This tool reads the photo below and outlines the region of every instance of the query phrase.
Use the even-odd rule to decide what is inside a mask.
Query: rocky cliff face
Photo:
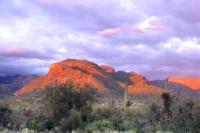
[[[39,75],[32,74],[34,75],[19,75],[11,76],[1,77],[0,75],[0,95],[2,96],[14,93],[15,92],[23,87],[29,83],[33,80],[39,77]]]
[[[127,82],[129,86],[129,92],[134,93],[160,93],[164,90],[160,88],[150,84],[143,76],[138,74],[134,72],[126,73],[128,72],[121,71],[115,72],[115,69],[109,66],[102,65],[100,66],[92,62],[85,60],[67,59],[65,60],[57,63],[51,64],[49,70],[47,74],[33,81],[15,93],[18,94],[22,94],[37,90],[42,90],[44,89],[46,85],[53,85],[56,79],[58,84],[61,84],[67,82],[65,81],[71,80],[75,83],[82,85],[86,83],[90,84],[94,87],[101,91],[116,93],[122,94],[125,86],[126,81]]]

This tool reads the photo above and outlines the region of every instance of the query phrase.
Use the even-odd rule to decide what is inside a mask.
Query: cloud
[[[28,49],[17,47],[6,47],[5,49],[1,49],[0,56],[6,57],[9,58],[9,57],[14,58],[34,58],[43,60],[48,59],[46,60],[51,59],[55,58],[54,57],[53,55],[50,55],[50,53],[53,54],[54,52],[54,56],[57,52],[58,54],[58,52],[52,50],[48,51],[49,50],[44,51],[40,51],[36,50]]]
[[[43,74],[47,72],[49,64],[68,58],[87,59],[95,62],[99,64],[105,64],[113,66],[118,70],[135,71],[145,76],[149,79],[164,78],[171,76],[200,76],[199,69],[200,36],[200,28],[198,11],[200,7],[199,0],[155,0],[154,2],[146,0],[141,1],[135,0],[111,0],[107,1],[97,0],[81,0],[77,1],[71,0],[33,0],[29,1],[25,0],[18,0],[12,1],[2,0],[0,4],[1,13],[0,16],[0,75],[9,75],[21,73],[23,74],[30,73]]]
[[[119,32],[123,30],[120,28],[108,28],[110,29],[105,29],[102,31],[98,31],[97,34],[100,35],[106,35],[118,33]]]
[[[165,28],[171,28],[171,26],[164,25],[163,23],[158,20],[156,20],[157,18],[155,17],[151,17],[153,18],[149,18],[143,22],[137,25],[132,25],[128,23],[125,23],[123,24],[119,27],[113,28],[109,28],[99,31],[97,31],[97,34],[100,35],[109,35],[116,34],[122,32],[149,32],[157,30],[168,30]]]
[[[0,68],[0,73],[1,71],[0,75],[3,76],[9,75],[22,74],[38,74],[42,75],[46,73],[47,73],[48,67],[49,67],[49,63],[51,63],[51,61],[48,61],[48,64],[47,61],[44,61],[36,59],[29,59],[28,61],[25,59],[5,59],[4,57],[5,61],[6,62],[1,63]]]

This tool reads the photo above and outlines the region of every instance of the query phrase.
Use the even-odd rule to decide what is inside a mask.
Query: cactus
[[[54,84],[55,87],[57,87],[57,79],[55,79]]]
[[[162,93],[161,97],[163,100],[163,106],[162,115],[164,119],[168,119],[171,118],[172,114],[171,107],[172,99],[169,93],[163,92],[165,93]]]
[[[168,78],[166,78],[165,81],[165,88],[167,94],[168,92]]]
[[[128,106],[126,105],[128,100],[128,86],[127,82],[126,82],[124,94],[124,109]]]
[[[169,92],[168,86],[169,82],[168,84],[168,78],[166,78],[165,81],[165,88],[166,92],[162,93],[161,97],[163,100],[163,106],[164,106],[162,114],[163,114],[164,119],[169,119],[171,117],[172,113],[170,107],[171,109],[171,102],[172,102],[170,93]]]

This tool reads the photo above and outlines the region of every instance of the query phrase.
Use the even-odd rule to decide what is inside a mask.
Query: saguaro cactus
[[[124,110],[127,106],[128,96],[128,85],[126,81],[125,85],[124,98]]]
[[[165,81],[165,88],[167,94],[168,92],[168,78],[166,78]]]
[[[167,119],[171,117],[172,113],[171,112],[171,108],[170,110],[171,106],[171,101],[172,103],[171,98],[171,97],[169,93],[168,86],[168,78],[166,78],[165,81],[165,88],[166,92],[162,93],[161,97],[163,100],[163,106],[164,106],[163,110],[162,114],[163,112],[163,118]]]
[[[57,79],[55,79],[54,84],[55,87],[57,87]]]
[[[172,103],[171,97],[169,93],[163,93],[161,96],[161,97],[163,100],[163,108],[162,115],[164,119],[168,119],[172,116],[171,107],[171,101]]]

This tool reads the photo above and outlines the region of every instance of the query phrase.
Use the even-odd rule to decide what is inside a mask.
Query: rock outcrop
[[[100,67],[104,70],[109,73],[111,73],[115,72],[115,69],[112,67],[104,65],[100,65]]]

